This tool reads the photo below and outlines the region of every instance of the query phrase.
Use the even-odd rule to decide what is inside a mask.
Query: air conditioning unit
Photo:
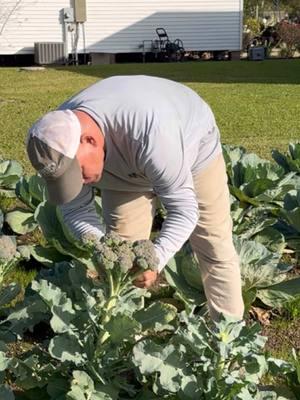
[[[249,60],[259,61],[264,60],[265,56],[265,48],[261,46],[257,46],[255,47],[251,47],[249,50]]]
[[[36,64],[64,64],[66,60],[65,59],[65,46],[63,42],[34,42],[34,59]]]

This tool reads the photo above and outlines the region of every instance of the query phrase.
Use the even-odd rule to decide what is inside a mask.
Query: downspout
[[[244,17],[243,19],[244,13],[244,1],[242,0],[240,0],[240,12],[239,10],[240,16],[240,49],[238,50],[242,51],[243,37],[243,23]]]
[[[65,64],[68,64],[69,53],[68,50],[68,24],[64,19],[63,22],[63,34],[64,52]]]

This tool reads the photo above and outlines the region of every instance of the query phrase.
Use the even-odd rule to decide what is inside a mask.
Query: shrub
[[[243,47],[244,49],[248,49],[254,39],[255,38],[259,36],[261,31],[261,26],[258,20],[254,18],[246,18],[244,22],[243,42]]]
[[[296,50],[300,48],[300,24],[290,23],[286,21],[283,21],[278,24],[277,30],[278,34],[281,44],[281,56],[286,57],[284,58],[289,58],[294,56]]]

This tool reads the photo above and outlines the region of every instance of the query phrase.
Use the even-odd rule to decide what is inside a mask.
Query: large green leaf
[[[65,233],[69,230],[66,226],[62,226],[63,222],[59,220],[57,212],[57,207],[53,206],[48,202],[42,202],[37,208],[35,212],[35,218],[39,224],[45,237],[49,243],[61,253],[76,259],[82,262],[91,267],[92,265],[90,258],[91,258],[88,252],[83,250],[79,242],[74,240],[74,236],[69,233],[67,238]]]
[[[64,235],[68,241],[77,247],[84,250],[84,248],[83,246],[73,232],[72,232],[64,221],[62,212],[60,208],[58,207],[56,207],[56,215],[59,222]]]
[[[57,263],[63,261],[71,260],[71,257],[64,255],[56,250],[56,248],[52,247],[45,247],[38,245],[31,245],[33,246],[29,246],[29,251],[33,258],[42,264],[46,267],[52,267],[54,263]]]
[[[222,145],[223,151],[223,153],[226,164],[235,166],[239,160],[240,161],[246,152],[246,150],[245,148],[240,146],[241,147],[225,144]]]
[[[224,154],[226,161],[227,171],[229,178],[229,183],[230,193],[244,206],[250,207],[251,206],[257,207],[260,205],[270,204],[281,207],[285,194],[295,186],[293,182],[295,173],[290,173],[285,176],[284,168],[269,161],[262,159],[255,154],[247,153],[239,149],[235,150],[230,148],[225,150]],[[232,159],[229,157],[233,154]]]
[[[47,392],[51,398],[51,400],[56,400],[58,399],[65,400],[66,393],[67,393],[70,387],[70,385],[69,381],[65,378],[61,376],[57,376],[57,377],[54,376],[49,382],[47,386]]]
[[[195,306],[193,305],[201,306],[205,304],[206,300],[205,294],[202,290],[198,289],[198,290],[188,284],[183,274],[181,266],[182,260],[182,255],[178,254],[170,260],[167,265],[164,269],[164,273],[167,281],[175,290],[175,296],[184,302],[188,306]]]
[[[254,206],[259,206],[259,202],[249,196],[240,189],[237,187],[230,185],[229,184],[230,193],[236,197],[240,202],[244,203],[248,203],[253,205]]]
[[[7,213],[5,217],[6,221],[14,232],[20,234],[25,234],[30,232],[34,230],[37,226],[33,213],[30,211],[18,208],[14,210]]]
[[[49,351],[50,355],[56,359],[60,360],[62,362],[71,362],[78,366],[85,364],[86,360],[86,355],[84,352],[84,350],[80,344],[77,337],[72,334],[65,333],[55,337],[51,339],[49,346]]]
[[[13,198],[17,197],[15,195],[15,190],[13,189],[5,189],[1,188],[1,185],[0,188],[0,195],[6,198]]]
[[[280,153],[279,151],[275,150],[272,151],[272,156],[275,161],[281,166],[285,169],[286,172],[293,171],[300,173],[300,143],[289,143],[289,148],[288,146],[289,153],[285,154]]]
[[[29,330],[42,321],[49,318],[49,313],[48,308],[43,300],[36,295],[26,297],[23,303],[18,304],[10,313],[7,318],[7,322],[9,323],[10,331],[17,335],[22,334],[25,330]]]
[[[180,358],[180,352],[173,345],[169,344],[165,346],[160,346],[149,340],[145,340],[136,344],[133,349],[133,362],[139,369],[141,373],[146,376],[156,373],[159,373],[158,378],[160,384],[163,389],[171,393],[177,393],[181,388],[181,382],[182,378],[185,374],[184,372],[186,368],[184,361]]]
[[[247,153],[242,157],[240,167],[243,173],[243,184],[252,181],[250,180],[263,179],[267,179],[273,181],[283,178],[284,174],[284,169],[277,165],[272,163],[269,161],[261,158],[255,154],[251,153]]]
[[[281,233],[276,229],[269,226],[268,226],[258,233],[254,238],[255,241],[262,244],[269,250],[276,253],[281,254],[282,254],[287,244],[285,240],[284,235]]]
[[[29,177],[21,177],[16,186],[16,194],[21,201],[29,207],[33,212],[39,204],[46,199],[46,188],[44,180],[38,175],[34,175]]]
[[[242,240],[237,237],[234,237],[234,241],[235,247],[239,256],[241,273],[243,286],[243,290],[246,291],[257,288],[265,288],[281,281],[285,279],[285,274],[292,266],[281,264],[280,261],[281,255],[270,251],[263,245],[257,242],[248,240]]]
[[[294,161],[295,160],[299,160],[300,162],[300,142],[295,142],[297,143],[289,143],[289,151]]]
[[[75,317],[75,311],[72,302],[60,288],[45,280],[41,279],[42,280],[32,282],[32,289],[36,291],[43,299],[47,303],[50,308],[52,313],[52,317],[50,323],[52,330],[56,333],[62,333],[67,332],[72,329],[72,321]]]
[[[275,187],[276,187],[276,183],[274,181],[264,178],[266,179],[257,179],[253,180],[246,184],[241,186],[240,189],[248,196],[252,198],[254,198],[266,191]]]
[[[284,208],[289,211],[297,208],[300,207],[300,189],[295,189],[288,192],[284,199]]]
[[[3,400],[15,400],[15,397],[12,391],[9,387],[8,385],[0,385],[0,399]]]
[[[73,371],[73,379],[71,385],[71,390],[67,394],[67,399],[70,400],[114,400],[111,396],[105,392],[96,388],[92,379],[86,372],[82,371]]]
[[[20,293],[21,289],[20,285],[16,283],[11,283],[10,285],[2,287],[0,290],[0,307],[4,307],[3,306],[8,304],[17,297],[18,294]]]
[[[6,355],[4,351],[1,351],[4,349],[1,349],[0,354],[0,370],[1,372],[6,370],[9,366],[11,362],[11,359],[8,357]],[[1,345],[2,347],[2,343],[1,341]]]
[[[168,324],[172,321],[177,317],[177,309],[172,305],[159,302],[156,302],[151,304],[148,308],[138,311],[134,314],[134,318],[142,325],[143,330],[149,330],[159,331],[163,330],[166,326]]]
[[[142,328],[141,324],[136,320],[130,316],[126,315],[117,314],[117,315],[111,317],[110,321],[103,327],[109,334],[111,343],[116,344],[116,345],[120,344],[124,341],[132,341],[135,335],[141,332]]]
[[[243,290],[243,294],[244,308],[244,314],[247,314],[249,311],[257,296],[257,290],[255,289],[252,289],[248,290]]]
[[[189,285],[199,291],[204,292],[203,284],[201,275],[201,271],[199,263],[193,251],[189,244],[186,244],[176,256],[177,262],[180,266],[180,270],[184,278]]]
[[[21,176],[23,171],[22,167],[20,163],[14,160],[0,160],[0,189],[4,189],[3,194],[5,194],[5,189],[10,197],[15,196],[14,190],[17,182]]]
[[[281,214],[280,215],[298,232],[300,236],[300,207],[299,207],[292,210],[281,210]]]
[[[287,302],[294,299],[296,296],[300,296],[300,278],[296,278],[281,282],[275,285],[271,286],[266,289],[259,290],[257,293],[257,297],[265,304],[271,307],[281,307]]]
[[[285,196],[290,190],[294,189],[294,179],[295,175],[294,173],[290,173],[276,181],[276,183],[273,188],[271,188],[262,193],[255,198],[258,200],[264,203],[271,203],[278,204],[281,208],[283,205],[283,203]]]
[[[264,207],[258,207],[254,208],[248,208],[238,215],[234,215],[233,221],[234,223],[233,232],[237,235],[242,239],[252,239],[259,233],[266,228],[271,226],[275,224],[276,218],[270,216],[269,210]]]
[[[52,205],[48,202],[42,202],[37,208],[35,213],[35,217],[40,226],[45,237],[50,243],[52,239],[57,239],[61,242],[63,247],[69,247],[72,245],[66,239],[64,234],[60,223],[56,215],[56,206]]]
[[[246,152],[245,148],[241,147],[238,147],[224,144],[222,147],[223,147],[223,154],[226,165],[227,174],[229,179],[229,183],[233,186],[239,186],[240,182],[236,167],[237,164],[239,163],[243,156]]]

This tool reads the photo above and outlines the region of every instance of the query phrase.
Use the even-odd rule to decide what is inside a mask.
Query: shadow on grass
[[[197,83],[245,83],[280,84],[300,84],[300,59],[280,59],[276,60],[254,61],[243,60],[241,61],[213,61],[169,63],[122,64],[100,65],[71,66],[65,67],[52,67],[57,70],[68,71],[77,74],[95,77],[102,79],[116,75],[137,75],[141,74],[158,76],[182,82]]]

